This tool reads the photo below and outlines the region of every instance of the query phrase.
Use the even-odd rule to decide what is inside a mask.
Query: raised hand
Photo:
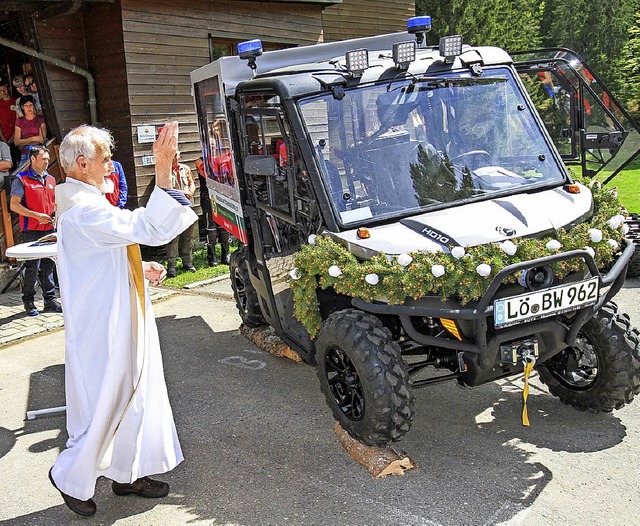
[[[171,188],[171,167],[172,161],[177,150],[178,140],[178,122],[170,122],[163,127],[158,137],[153,146],[153,151],[156,163],[155,167],[156,179],[156,185],[161,188]]]

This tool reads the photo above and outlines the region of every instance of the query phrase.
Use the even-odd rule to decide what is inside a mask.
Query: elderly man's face
[[[87,159],[87,171],[88,179],[94,182],[99,188],[104,182],[104,178],[113,171],[113,164],[111,158],[111,152],[108,147],[98,146],[94,159]]]

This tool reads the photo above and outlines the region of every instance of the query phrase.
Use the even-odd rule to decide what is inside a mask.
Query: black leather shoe
[[[191,264],[186,264],[188,265],[183,265],[184,270],[186,270],[192,272],[196,272],[196,267]]]
[[[44,308],[43,312],[50,312],[61,313],[63,312],[62,305],[55,299],[54,299],[50,301],[46,301],[44,304]]]
[[[119,496],[135,495],[146,498],[159,498],[166,497],[169,493],[170,489],[169,484],[161,481],[154,480],[148,477],[143,477],[130,484],[114,482],[113,480],[112,485],[112,491]]]
[[[54,487],[59,491],[67,507],[77,514],[84,516],[92,516],[96,513],[97,507],[93,499],[83,501],[70,496],[58,489],[52,477],[51,470],[49,472],[49,479]]]

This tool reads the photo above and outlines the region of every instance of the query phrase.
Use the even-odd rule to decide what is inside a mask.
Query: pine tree
[[[582,56],[593,70],[602,78],[604,82],[615,94],[622,89],[625,79],[619,66],[622,55],[629,36],[629,28],[633,21],[634,6],[638,0],[547,0],[544,11],[542,31],[543,37],[543,45],[550,47],[568,47]]]
[[[426,14],[432,16],[432,30],[427,36],[428,43],[436,44],[441,36],[452,34],[462,34],[465,42],[474,45],[491,45],[511,49],[526,49],[539,46],[540,37],[539,28],[540,11],[539,2],[530,0],[416,0],[416,14]]]
[[[635,12],[635,23],[630,26],[628,33],[629,39],[625,47],[622,63],[622,69],[626,81],[622,93],[623,98],[631,110],[638,113],[640,109],[640,8]]]

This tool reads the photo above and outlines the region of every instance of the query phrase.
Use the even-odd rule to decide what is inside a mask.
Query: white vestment
[[[141,477],[169,471],[183,460],[166,388],[156,325],[146,285],[139,278],[137,290],[133,277],[135,264],[130,263],[126,246],[138,243],[153,246],[166,244],[198,219],[189,206],[183,206],[161,189],[154,189],[146,207],[130,211],[112,206],[97,188],[70,178],[56,187],[58,241],[57,245],[59,286],[64,309],[65,337],[65,375],[68,441],[53,467],[52,476],[60,491],[85,501],[93,496],[97,477],[102,476],[123,483],[130,483]]]

